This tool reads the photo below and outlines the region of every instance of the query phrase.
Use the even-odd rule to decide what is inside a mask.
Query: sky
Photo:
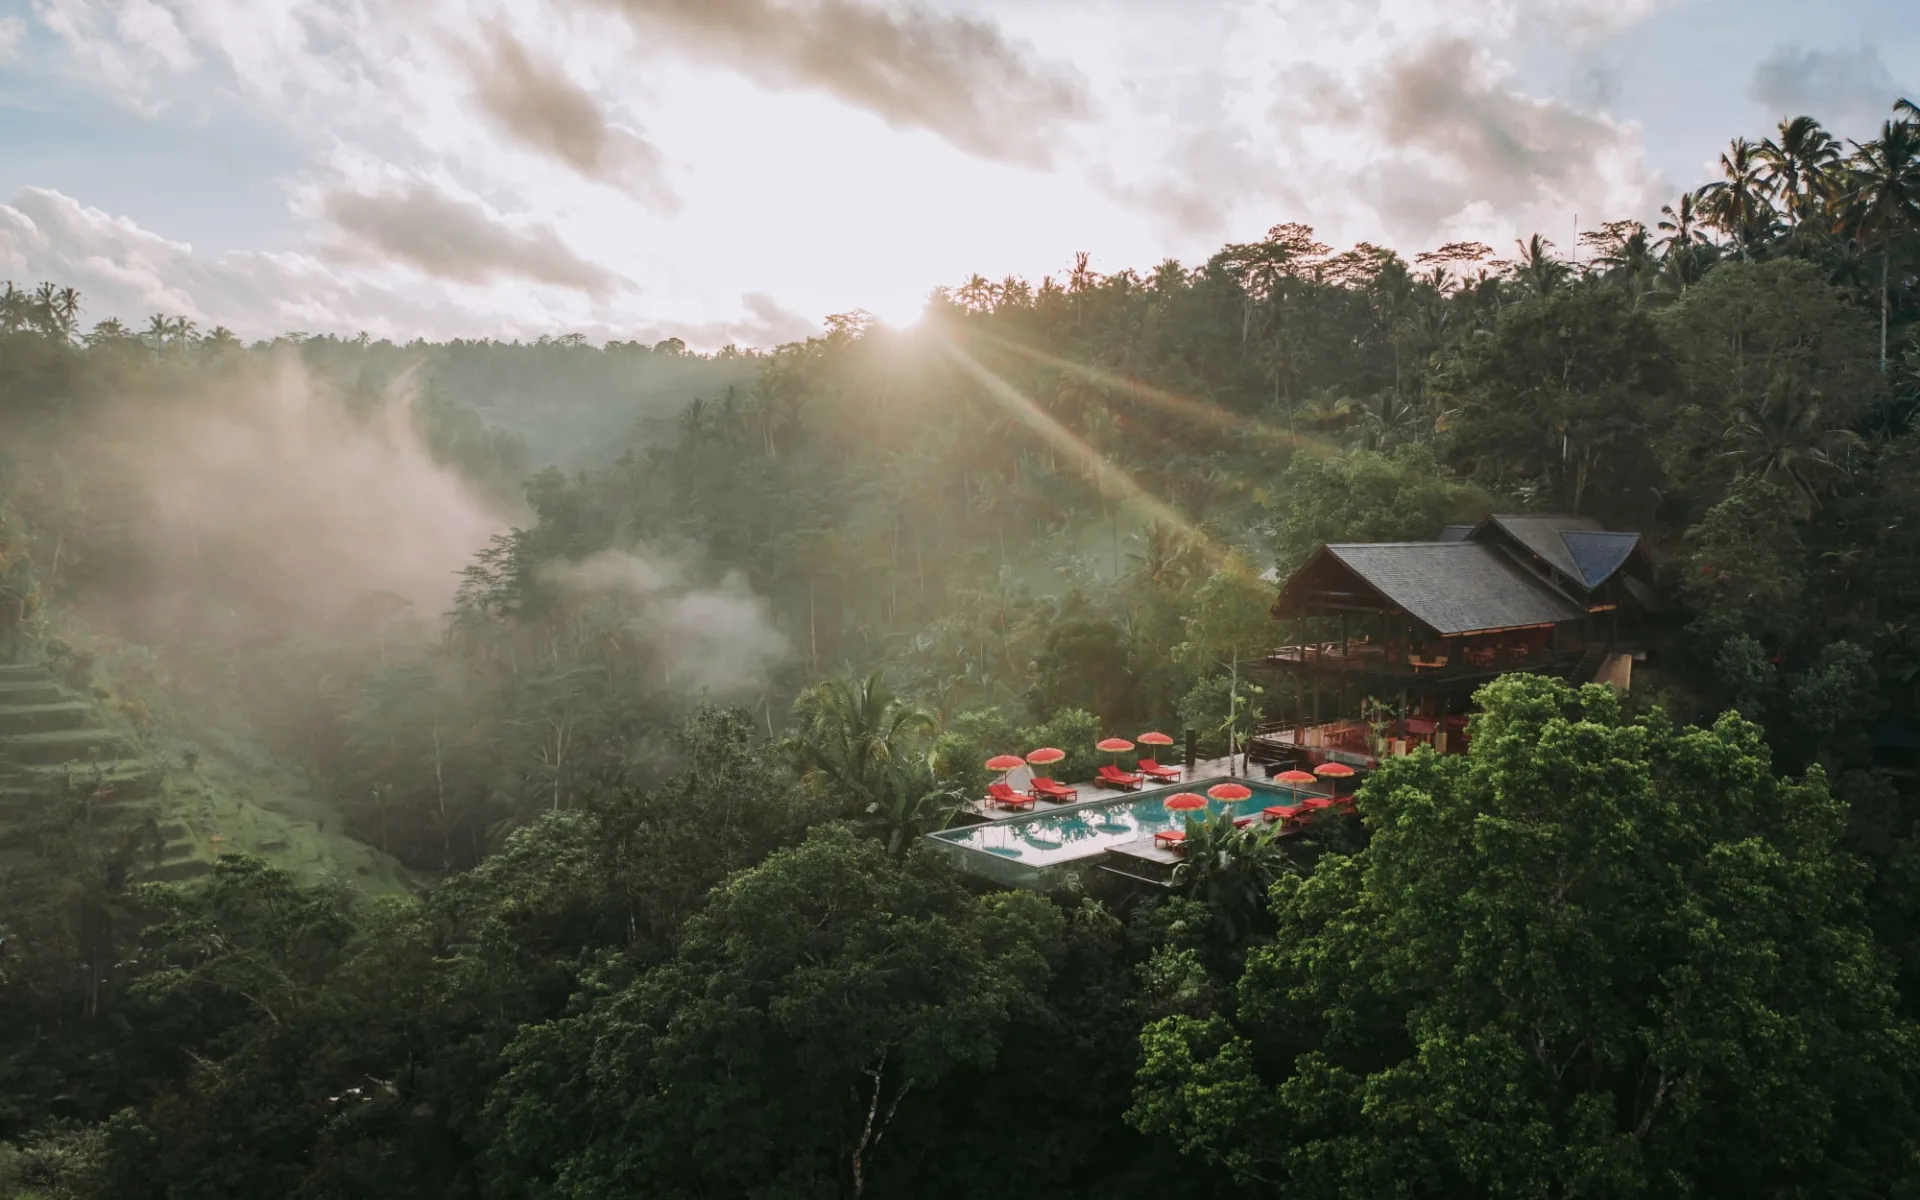
[[[1570,250],[1576,228],[1653,213],[1702,181],[1731,136],[1763,137],[1786,114],[1812,113],[1845,137],[1868,138],[1897,96],[1920,94],[1920,4],[1907,0],[1008,0],[0,0],[0,278],[79,287],[87,320],[168,312],[257,339],[291,331],[435,339],[585,333],[589,338],[770,346],[815,332],[827,314],[864,309],[896,324],[912,320],[933,286],[986,277],[1061,275],[1082,250],[1101,272],[1204,258],[1281,222],[1304,221],[1336,247],[1367,240],[1409,253],[1467,237],[1503,247],[1537,230]]]

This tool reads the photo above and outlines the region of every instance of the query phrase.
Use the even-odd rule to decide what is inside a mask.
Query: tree
[[[1229,680],[1228,711],[1225,732],[1229,756],[1242,748],[1256,710],[1242,706],[1241,663],[1253,659],[1274,641],[1274,626],[1270,611],[1273,600],[1272,588],[1263,582],[1243,556],[1231,553],[1209,580],[1199,588],[1186,623],[1185,638],[1175,650],[1175,658],[1197,674],[1226,668]]]
[[[1515,493],[1541,507],[1611,519],[1631,527],[1647,519],[1662,482],[1654,449],[1666,398],[1678,384],[1671,354],[1650,317],[1616,289],[1578,288],[1503,309],[1489,336],[1465,342],[1444,368],[1443,389],[1458,402],[1459,419],[1450,423],[1443,443],[1448,459],[1493,490]]]
[[[1326,456],[1299,455],[1291,461],[1266,505],[1276,531],[1275,554],[1277,572],[1284,577],[1296,569],[1323,543],[1339,541],[1407,540],[1436,537],[1444,524],[1475,518],[1485,513],[1485,501],[1475,490],[1458,482],[1441,466],[1432,447],[1419,443],[1399,446],[1389,456],[1365,450]]]
[[[1847,472],[1846,456],[1864,443],[1853,431],[1835,426],[1823,414],[1820,398],[1791,376],[1778,377],[1759,400],[1737,409],[1727,433],[1728,455],[1738,463],[1741,474],[1759,477],[1784,487],[1794,497],[1798,511],[1805,515],[1818,505],[1819,496],[1828,479]]]
[[[1369,780],[1359,799],[1373,838],[1356,856],[1325,858],[1309,879],[1280,878],[1272,894],[1279,936],[1250,952],[1231,1009],[1169,1014],[1147,1025],[1132,1122],[1252,1181],[1307,1196],[1871,1194],[1884,1180],[1908,1177],[1916,1150],[1914,1027],[1894,1014],[1889,974],[1863,924],[1859,873],[1838,846],[1845,814],[1817,770],[1798,780],[1775,778],[1757,728],[1728,716],[1709,729],[1678,729],[1657,710],[1630,720],[1610,689],[1514,675],[1484,687],[1470,755],[1394,758]],[[1769,1137],[1783,1122],[1795,1137]]]
[[[1797,228],[1817,209],[1841,163],[1839,143],[1812,117],[1805,115],[1781,120],[1775,136],[1762,142],[1754,154],[1764,166],[1771,192],[1784,198],[1790,226]]]
[[[1698,192],[1700,212],[1733,240],[1739,257],[1746,260],[1752,245],[1770,233],[1774,217],[1771,199],[1773,185],[1767,170],[1767,160],[1759,146],[1743,138],[1736,138],[1719,158],[1723,178],[1705,185]]]
[[[637,977],[615,965],[597,975],[578,1015],[526,1030],[507,1051],[508,1071],[493,1105],[503,1130],[502,1150],[522,1184],[550,1195],[861,1195],[900,1113],[958,1067],[990,1067],[1011,1005],[1045,985],[1050,970],[1038,947],[1059,936],[1060,912],[1037,896],[1016,893],[975,900],[930,859],[889,860],[879,846],[827,827],[728,882],[689,923],[672,960]]]
[[[1734,636],[1756,637],[1776,649],[1798,637],[1808,617],[1804,603],[1807,589],[1805,554],[1799,534],[1789,519],[1791,505],[1786,493],[1764,479],[1747,478],[1709,509],[1687,537],[1694,548],[1680,586],[1694,615],[1693,626],[1711,648]]]
[[[1881,309],[1880,368],[1884,375],[1888,362],[1888,333],[1891,310],[1891,266],[1897,232],[1920,223],[1920,127],[1908,121],[1884,122],[1880,138],[1865,144],[1854,142],[1855,152],[1849,166],[1848,223],[1865,240],[1878,242],[1881,253],[1880,304]]]

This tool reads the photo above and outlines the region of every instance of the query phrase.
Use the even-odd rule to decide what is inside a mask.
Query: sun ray
[[[1129,474],[1041,409],[1033,400],[960,347],[943,338],[936,343],[1001,406],[1017,420],[1035,432],[1059,453],[1078,464],[1108,493],[1145,515],[1151,521],[1166,525],[1193,539],[1209,562],[1216,565],[1225,558],[1225,551],[1211,536],[1137,482]]]

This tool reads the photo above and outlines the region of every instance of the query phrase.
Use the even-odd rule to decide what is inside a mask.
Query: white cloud
[[[17,17],[0,17],[0,64],[7,63],[17,57],[20,45],[24,38],[26,30],[25,22]]]
[[[165,80],[191,70],[199,60],[171,10],[151,0],[126,0],[117,4],[103,4],[95,0],[34,0],[35,13],[43,25],[65,42],[81,74],[135,111],[151,115],[165,107]]]
[[[1509,67],[1523,42],[1606,37],[1648,17],[1659,0],[1355,0],[1083,0],[1074,4],[1003,0],[613,0],[499,0],[481,12],[458,0],[38,0],[34,11],[68,51],[62,69],[144,113],[165,114],[181,98],[243,110],[304,158],[295,176],[274,181],[288,198],[283,252],[207,255],[57,193],[28,189],[2,217],[0,253],[27,254],[108,302],[158,306],[266,334],[285,327],[479,335],[574,331],[625,337],[661,330],[700,345],[793,337],[830,311],[910,309],[935,283],[1061,270],[1083,248],[1102,270],[1198,255],[1287,219],[1313,222],[1327,241],[1380,240],[1412,250],[1455,235],[1495,240],[1633,209],[1653,193],[1636,128],[1524,90]]]

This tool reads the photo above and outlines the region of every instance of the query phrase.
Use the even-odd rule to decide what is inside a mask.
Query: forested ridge
[[[1725,150],[1721,178],[1640,223],[1608,222],[1569,245],[1334,250],[1294,223],[1190,265],[957,284],[910,330],[845,313],[814,339],[763,352],[558,340],[398,344],[295,333],[254,345],[172,316],[82,328],[86,297],[52,283],[0,295],[0,703],[90,731],[82,762],[0,773],[0,1197],[1920,1195],[1920,135],[1920,113],[1903,101],[1873,140],[1842,144],[1807,117]],[[1661,615],[1629,692],[1510,674],[1482,689],[1470,754],[1393,759],[1365,782],[1359,816],[1285,841],[1203,825],[1170,893],[992,891],[917,847],[986,784],[989,755],[1055,744],[1068,780],[1091,775],[1101,735],[1190,728],[1214,752],[1290,699],[1249,661],[1307,629],[1269,618],[1274,585],[1322,542],[1421,539],[1495,511],[1578,514],[1645,535],[1659,552]]]

